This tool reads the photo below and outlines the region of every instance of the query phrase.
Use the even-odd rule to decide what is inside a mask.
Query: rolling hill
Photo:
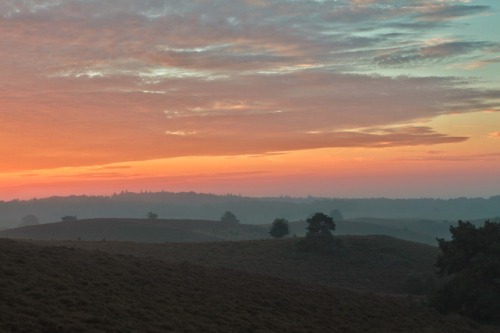
[[[436,232],[436,229],[422,227],[418,229],[414,226],[413,220],[403,219],[375,219],[365,218],[363,219],[352,219],[340,221],[335,221],[336,227],[334,233],[337,235],[385,235],[411,241],[437,246],[436,237],[442,237],[442,232]],[[299,236],[304,236],[306,232],[307,223],[304,221],[290,222],[290,232]],[[448,233],[447,226],[445,231]]]
[[[495,332],[494,328],[483,326],[456,316],[444,316],[407,298],[361,293],[314,284],[309,284],[226,268],[201,266],[188,263],[169,263],[152,258],[140,258],[65,247],[45,246],[19,241],[0,239],[0,331],[7,332],[243,332]]]
[[[434,266],[438,253],[438,248],[423,244],[406,241],[386,236],[338,236],[339,247],[332,256],[310,254],[297,251],[295,247],[296,239],[243,241],[235,242],[166,243],[148,243],[99,241],[95,242],[75,241],[39,242],[39,244],[48,244],[71,247],[146,258],[152,258],[166,262],[184,262],[211,267],[221,267],[268,275],[280,278],[297,280],[309,284],[319,284],[366,291],[395,294],[406,294],[409,290],[409,281],[417,279],[429,284],[436,283]]]
[[[296,251],[294,238],[275,241],[268,239],[269,226],[260,226],[197,220],[99,219],[90,219],[71,222],[60,222],[12,229],[0,232],[1,237],[57,241],[51,243],[61,245],[143,257],[151,257],[168,262],[186,262],[213,267],[222,267],[269,275],[281,278],[292,278],[303,282],[385,293],[422,293],[417,289],[431,289],[435,283],[434,264],[438,254],[438,248],[385,236],[337,236],[340,245],[332,257],[310,255]],[[354,234],[358,233],[383,232],[397,234],[402,230],[387,226],[376,225],[365,222],[342,221],[337,223],[337,231]],[[305,222],[293,222],[291,226],[292,231],[299,228],[305,231]],[[411,287],[412,283],[421,286]],[[251,240],[235,242],[233,240]]]
[[[27,239],[52,240],[107,240],[149,242],[195,242],[229,240],[235,241],[244,240],[269,239],[270,224],[263,224],[255,225],[226,223],[218,221],[198,220],[158,219],[96,218],[65,222],[59,222],[21,227],[0,231],[0,237]],[[391,219],[379,219],[366,218],[362,219],[337,221],[335,235],[366,235],[379,234],[432,245],[437,245],[435,237],[444,237],[449,234],[447,225],[429,220]],[[305,236],[307,223],[303,221],[298,222],[290,222],[290,235]]]
[[[0,231],[0,237],[45,240],[111,240],[145,242],[194,242],[224,240],[237,240],[260,239],[268,237],[268,230],[258,226],[220,222],[221,221],[191,220],[151,219],[95,218],[97,219],[85,219],[73,221],[50,223],[17,228]]]

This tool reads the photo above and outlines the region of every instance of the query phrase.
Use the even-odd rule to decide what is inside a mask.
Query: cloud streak
[[[474,88],[464,79],[440,76],[416,77],[385,75],[385,69],[422,68],[438,63],[459,64],[466,58],[478,64],[493,62],[488,51],[497,46],[493,41],[467,40],[458,35],[450,39],[434,39],[440,28],[452,26],[457,19],[490,12],[491,8],[462,1],[318,1],[249,0],[231,1],[143,1],[125,0],[120,2],[67,0],[30,2],[4,1],[0,2],[0,60],[3,64],[0,74],[0,141],[0,154],[9,158],[0,171],[111,163],[179,156],[241,154],[262,154],[284,151],[332,147],[374,147],[427,145],[465,141],[467,137],[439,133],[425,126],[409,125],[451,112],[472,112],[484,110],[499,110],[499,90]]]
[[[500,139],[500,131],[495,131],[497,132],[493,132],[489,133],[488,137],[491,138],[496,139]]]

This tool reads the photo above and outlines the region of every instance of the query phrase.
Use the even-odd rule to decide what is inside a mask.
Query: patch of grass
[[[119,254],[158,259],[167,262],[186,262],[211,267],[223,267],[289,279],[294,279],[305,283],[320,284],[331,286],[382,293],[403,294],[414,291],[416,295],[426,293],[409,283],[413,277],[434,277],[434,266],[438,253],[438,248],[427,245],[405,241],[385,236],[336,236],[339,246],[332,255],[322,255],[300,252],[295,247],[296,239],[231,242],[178,243],[149,244],[130,242],[55,242],[49,243]]]
[[[154,258],[139,258],[128,255],[109,254],[101,251],[89,251],[62,246],[51,246],[1,239],[0,247],[0,332],[261,332],[494,332],[493,328],[481,326],[457,316],[447,317],[406,298],[357,292],[237,270],[225,267],[204,267],[185,262],[168,262]],[[259,243],[250,242],[212,244],[207,253],[198,255],[219,256],[221,251],[233,252],[232,258],[244,260],[246,254],[259,251],[260,245],[269,250],[282,247],[285,252],[293,243],[270,241]],[[181,249],[177,243],[172,249],[169,244],[143,244],[145,250],[155,250],[172,251]],[[121,248],[138,249],[142,244],[116,243],[115,251]],[[356,251],[355,243],[362,239],[352,239],[348,249]],[[86,245],[109,244],[113,242],[94,242]],[[297,260],[312,260],[296,255]],[[373,238],[374,246],[380,242]],[[86,242],[74,242],[81,245]]]
[[[109,240],[147,242],[195,242],[229,240],[240,240],[261,239],[269,237],[268,230],[258,226],[230,223],[217,221],[195,220],[160,219],[135,219],[113,218],[96,218],[43,224],[0,231],[0,237],[5,237],[19,239],[52,240],[69,240],[100,241]]]

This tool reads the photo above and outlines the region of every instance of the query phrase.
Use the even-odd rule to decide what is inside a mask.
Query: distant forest
[[[339,210],[346,219],[365,217],[384,218],[414,218],[447,221],[484,219],[500,217],[500,195],[487,198],[471,198],[437,199],[426,198],[418,199],[398,199],[376,198],[353,199],[309,197],[303,198],[284,197],[258,198],[228,195],[201,194],[193,192],[174,193],[170,192],[123,192],[109,196],[79,196],[55,197],[27,200],[0,201],[0,227],[4,228],[18,226],[26,215],[35,215],[40,223],[58,222],[64,216],[75,216],[79,218],[110,217],[145,218],[148,212],[154,212],[161,218],[219,220],[225,211],[232,211],[243,224],[269,224],[277,217],[282,217],[292,221],[304,220],[314,212],[323,212],[328,214],[335,209]]]

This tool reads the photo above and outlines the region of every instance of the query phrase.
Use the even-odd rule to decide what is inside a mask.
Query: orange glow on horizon
[[[213,4],[206,1],[185,2],[172,0],[119,2],[97,1],[61,2],[11,1],[1,7],[0,29],[0,200],[74,194],[109,194],[122,191],[186,191],[239,194],[256,196],[295,195],[355,197],[378,196],[495,196],[500,188],[500,82],[497,74],[500,62],[492,47],[500,44],[500,35],[491,33],[500,20],[500,5],[486,0],[454,1],[414,1],[409,12],[406,2],[391,2],[391,10],[381,10],[378,1],[241,1]],[[433,23],[422,29],[422,19]]]
[[[480,117],[470,114],[446,116],[433,120],[433,126],[455,132],[459,135],[467,134],[473,138],[461,144],[444,144],[431,147],[420,146],[410,147],[316,149],[253,155],[182,157],[77,167],[52,168],[0,174],[0,183],[2,187],[1,199],[41,197],[61,194],[109,194],[123,190],[138,191],[143,190],[192,191],[222,194],[235,193],[260,196],[288,194],[297,195],[319,195],[348,197],[377,195],[377,188],[381,189],[379,195],[390,196],[389,187],[395,194],[399,185],[408,189],[426,184],[429,190],[425,195],[425,188],[415,191],[424,196],[461,196],[457,188],[446,192],[434,192],[435,184],[458,182],[468,178],[474,187],[474,182],[486,187],[485,196],[496,192],[492,185],[498,180],[499,157],[497,153],[498,141],[488,136],[500,121],[500,113],[485,113]],[[363,192],[363,183],[367,186]]]

